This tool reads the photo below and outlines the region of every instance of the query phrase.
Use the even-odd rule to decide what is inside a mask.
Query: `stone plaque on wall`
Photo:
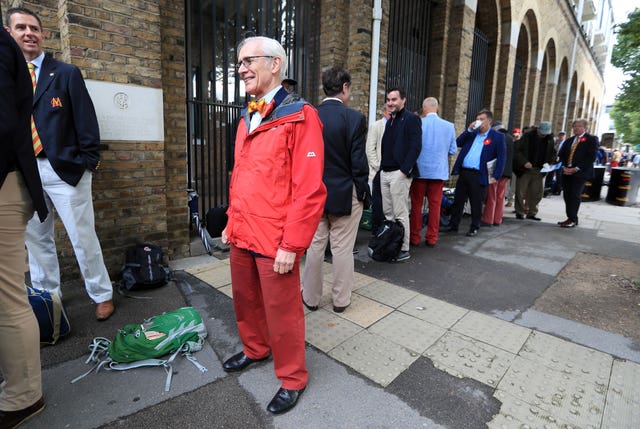
[[[162,90],[154,88],[140,86],[119,84],[92,80],[87,80],[86,85],[94,104],[99,124],[101,140],[106,141],[164,141],[163,114],[163,101]]]

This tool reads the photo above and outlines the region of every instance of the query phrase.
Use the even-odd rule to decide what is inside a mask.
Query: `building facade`
[[[97,230],[110,272],[115,275],[122,265],[123,249],[135,242],[150,241],[164,246],[170,258],[187,257],[192,234],[186,190],[193,187],[200,195],[200,215],[211,207],[226,205],[236,119],[247,98],[234,70],[237,43],[247,35],[267,35],[281,40],[289,55],[289,76],[299,81],[297,90],[314,105],[322,100],[320,77],[323,70],[339,63],[352,73],[352,107],[362,111],[373,122],[384,102],[385,88],[400,85],[408,91],[407,108],[416,112],[425,96],[436,96],[441,102],[441,116],[455,124],[459,133],[481,108],[490,108],[497,119],[513,128],[551,120],[554,132],[570,129],[572,119],[583,116],[591,121],[591,130],[596,130],[604,92],[604,68],[610,57],[613,23],[610,0],[220,0],[186,0],[182,3],[165,0],[46,0],[32,1],[0,0],[3,11],[15,6],[26,6],[39,14],[48,33],[46,51],[81,68],[98,109],[104,146],[100,171],[94,176],[94,200]],[[62,227],[57,228],[59,252],[66,275],[78,275],[72,251]],[[133,108],[116,116],[105,113],[106,106],[118,102],[119,109]]]

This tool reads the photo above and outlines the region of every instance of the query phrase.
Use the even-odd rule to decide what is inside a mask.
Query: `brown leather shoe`
[[[105,321],[114,313],[115,309],[112,299],[104,302],[98,303],[96,310],[96,317],[98,321]]]
[[[30,406],[20,410],[14,411],[0,411],[0,428],[4,429],[15,428],[32,417],[40,413],[45,407],[45,403],[42,396],[37,402]]]

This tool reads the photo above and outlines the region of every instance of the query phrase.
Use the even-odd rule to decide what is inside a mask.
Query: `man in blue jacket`
[[[470,124],[468,128],[456,140],[458,147],[462,148],[452,169],[452,175],[459,175],[455,188],[455,194],[450,223],[449,232],[457,232],[466,200],[470,200],[472,221],[467,236],[472,237],[478,234],[482,212],[482,204],[485,198],[487,186],[498,181],[503,173],[506,157],[506,147],[503,134],[490,128],[494,117],[489,110],[481,110],[476,116],[476,121]]]
[[[409,222],[409,194],[412,178],[418,176],[417,159],[421,150],[421,122],[418,116],[405,109],[406,97],[404,90],[396,87],[387,90],[386,101],[391,117],[387,122],[382,140],[381,162],[380,167],[381,172],[380,179],[384,215],[387,220],[398,220],[404,225],[404,237],[400,252],[395,261],[403,261],[410,258],[409,247],[409,237],[410,233]]]
[[[439,104],[435,97],[428,97],[423,102],[422,135],[422,149],[417,161],[419,176],[414,179],[410,189],[411,201],[411,221],[410,242],[414,245],[419,245],[421,240],[423,200],[426,194],[429,209],[427,229],[425,239],[427,247],[434,247],[438,239],[438,233],[440,225],[440,209],[442,201],[443,185],[444,181],[449,179],[449,155],[454,155],[457,151],[454,124],[439,117],[437,113]]]

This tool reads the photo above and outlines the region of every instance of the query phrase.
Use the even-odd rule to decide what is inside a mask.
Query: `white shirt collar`
[[[35,65],[37,69],[40,69],[42,67],[42,63],[45,56],[45,54],[43,51],[40,55],[31,61],[26,61]]]
[[[282,87],[283,86],[279,85],[267,93],[264,97],[261,97],[266,101],[264,102],[269,103],[272,101],[276,94]]]

